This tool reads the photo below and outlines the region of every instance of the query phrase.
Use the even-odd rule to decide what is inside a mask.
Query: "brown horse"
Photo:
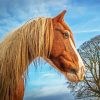
[[[67,24],[65,24],[64,20],[64,16],[66,12],[66,10],[65,10],[57,16],[53,18],[40,18],[33,20],[29,21],[25,24],[19,28],[14,31],[10,33],[10,35],[5,38],[0,44],[0,100],[23,100],[24,92],[24,80],[28,69],[28,65],[36,58],[38,57],[42,57],[49,62],[52,66],[58,70],[63,74],[64,74],[66,78],[70,81],[74,82],[78,82],[84,79],[84,70],[85,68],[82,60],[79,54],[76,49],[75,43],[73,37],[73,35],[70,29]]]

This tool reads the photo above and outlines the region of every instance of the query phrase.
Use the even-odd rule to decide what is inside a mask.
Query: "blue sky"
[[[67,12],[65,17],[65,21],[70,27],[74,35],[75,41],[77,48],[84,42],[95,36],[100,34],[100,1],[98,0],[0,0],[0,39],[1,39],[10,31],[20,26],[30,19],[42,16],[48,17],[52,17],[56,15],[60,12],[65,9],[67,9]],[[43,62],[45,62],[46,61],[42,61],[41,66],[42,64],[42,68],[40,67],[39,66],[36,72],[32,64],[30,66],[29,76],[26,88],[25,96],[27,97],[38,98],[38,100],[39,100],[40,96],[42,99],[43,97],[48,98],[52,97],[57,97],[57,94],[62,94],[60,97],[68,96],[69,89],[67,87],[65,83],[66,81],[64,77],[52,68],[49,64]],[[72,100],[73,97],[71,96],[72,97],[71,99],[69,98],[68,100]],[[66,93],[66,95],[62,95],[64,94],[62,93]],[[61,100],[66,100],[66,99],[67,98],[63,99]],[[51,68],[52,70],[49,69]]]

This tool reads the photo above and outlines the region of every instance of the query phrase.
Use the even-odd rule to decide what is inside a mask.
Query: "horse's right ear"
[[[52,21],[58,22],[63,20],[64,18],[64,16],[66,12],[66,10],[63,11],[58,15],[56,17],[52,18],[54,20]]]

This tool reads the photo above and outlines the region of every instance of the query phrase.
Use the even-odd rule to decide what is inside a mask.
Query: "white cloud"
[[[87,33],[96,32],[100,32],[100,29],[95,29],[87,30],[83,29],[85,30],[75,31],[73,32],[77,34],[83,33]]]
[[[36,78],[35,75],[32,77],[32,73],[30,74],[31,76],[28,77],[31,77],[31,78],[26,85],[25,97],[32,97],[30,96],[36,97],[45,96],[54,94],[61,93],[59,92],[64,93],[66,91],[68,91],[67,86],[66,84],[65,86],[66,81],[63,75],[61,76],[58,75],[58,74],[51,70],[51,72],[49,69],[45,71],[42,69],[41,71],[36,74]],[[34,72],[31,68],[31,72],[33,72],[34,74]],[[48,65],[46,66],[45,67],[45,68],[49,66]]]
[[[45,0],[27,0],[29,1],[21,0],[20,2],[20,0],[9,2],[9,0],[5,0],[1,2],[0,3],[0,19],[2,19],[0,23],[2,24],[3,23],[5,28],[4,30],[6,31],[2,31],[3,29],[1,25],[0,26],[1,29],[0,30],[1,30],[0,33],[2,32],[3,34],[8,32],[14,28],[15,28],[24,23],[32,18],[41,17],[39,16],[47,17],[51,17],[55,10],[57,11],[61,10],[65,8],[65,0],[59,1],[58,3],[58,0],[47,0],[49,1]],[[51,13],[51,8],[54,8],[54,11],[52,12]],[[69,0],[67,0],[68,3]],[[2,12],[4,13],[1,13]]]
[[[24,96],[27,97],[32,97],[30,96],[37,97],[41,97],[50,95],[55,94],[66,93],[64,92],[68,93],[69,91],[69,90],[66,86],[62,85],[56,85],[52,86],[47,86],[40,88],[37,90],[38,89],[34,89],[29,93]]]
[[[52,73],[48,72],[50,73],[46,73],[42,75],[42,78],[48,77],[52,77],[50,78],[55,77],[56,77],[56,74]]]
[[[32,79],[32,76],[30,80],[28,80],[28,87],[29,85],[34,87],[33,88],[35,87],[33,86],[38,86],[36,87],[43,86],[52,86],[59,85],[63,85],[66,81],[65,77],[62,75],[58,76],[60,75],[57,75],[57,73],[51,72],[51,73],[47,71],[48,72],[44,72],[43,74],[43,72],[39,74],[41,75],[37,76],[38,77],[37,80]],[[29,77],[30,77],[30,76],[29,75]],[[35,76],[34,75],[34,77],[35,77]]]

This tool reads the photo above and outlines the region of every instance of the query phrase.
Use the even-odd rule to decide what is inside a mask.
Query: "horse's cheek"
[[[58,41],[54,41],[54,42],[51,53],[52,56],[57,57],[63,53],[64,51],[64,44],[60,41],[56,40]]]

